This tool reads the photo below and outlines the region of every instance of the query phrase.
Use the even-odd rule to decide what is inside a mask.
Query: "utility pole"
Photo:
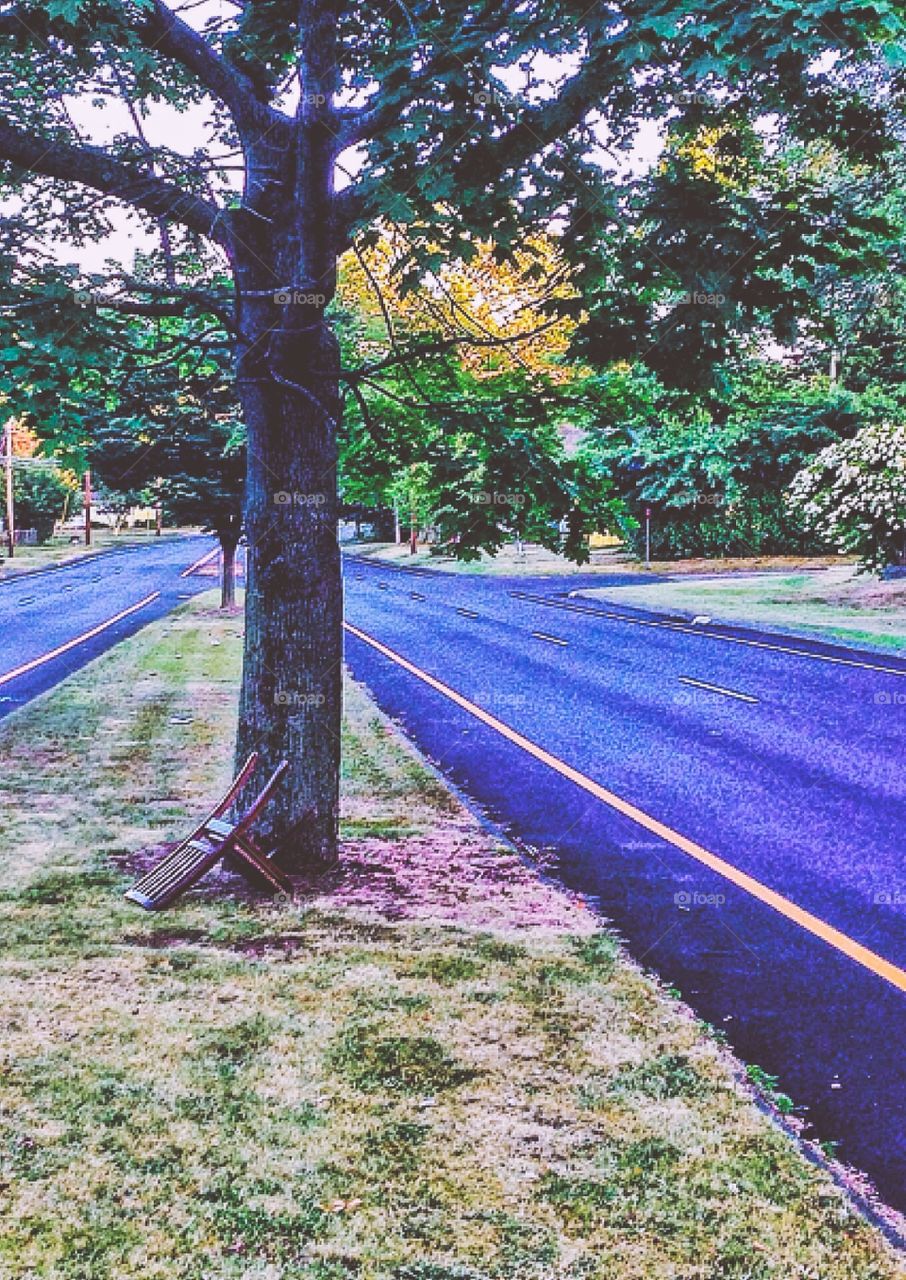
[[[90,469],[86,469],[84,476],[84,495],[83,499],[84,507],[85,529],[84,540],[86,546],[91,545],[91,474]]]
[[[6,483],[6,516],[8,555],[11,560],[14,556],[15,542],[15,525],[12,456],[13,440],[13,421],[9,419],[6,425],[6,440],[5,461]]]
[[[651,508],[646,506],[645,513],[645,562],[646,568],[650,568],[651,534]]]

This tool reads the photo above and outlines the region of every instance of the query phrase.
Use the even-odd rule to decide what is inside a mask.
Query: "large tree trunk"
[[[338,342],[324,314],[335,292],[337,240],[333,217],[333,179],[338,130],[333,105],[337,84],[334,10],[314,0],[299,0],[299,22],[306,35],[300,66],[299,129],[291,143],[272,130],[245,139],[247,166],[243,207],[232,215],[231,253],[239,303],[237,379],[247,430],[246,532],[248,541],[245,650],[236,755],[241,760],[254,749],[262,758],[255,785],[286,759],[291,766],[274,801],[261,823],[287,871],[301,871],[332,863],[337,857],[342,671],[342,585],[337,523],[337,436],[340,413]]]
[[[285,311],[278,330],[262,337],[266,369],[257,358],[258,344],[253,342],[252,377],[240,379],[248,437],[245,525],[247,537],[246,632],[237,747],[238,760],[257,750],[262,760],[253,785],[257,786],[285,759],[291,766],[275,798],[261,819],[264,833],[288,871],[300,871],[331,864],[337,857],[342,669],[342,584],[337,528],[336,459],[339,404],[337,343],[320,313],[304,322],[279,305]]]
[[[337,529],[336,466],[336,428],[339,411],[337,348],[331,332],[320,319],[314,331],[283,335],[279,347],[273,344],[270,365],[280,379],[254,381],[243,396],[248,434],[246,632],[237,753],[242,759],[254,749],[262,759],[256,785],[285,758],[291,767],[262,824],[286,868],[297,871],[334,862],[337,850],[342,660],[342,585]]]

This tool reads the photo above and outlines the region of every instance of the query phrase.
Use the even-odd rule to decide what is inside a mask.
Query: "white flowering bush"
[[[844,552],[857,554],[864,568],[880,569],[893,564],[906,564],[906,424],[881,423],[864,428],[851,438],[826,447],[794,479],[788,492],[789,501],[810,528]]]

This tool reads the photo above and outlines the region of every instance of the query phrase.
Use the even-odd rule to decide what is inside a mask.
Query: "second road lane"
[[[841,1155],[870,1174],[889,1201],[906,1209],[906,921],[906,786],[906,662],[769,637],[721,636],[568,597],[563,582],[529,583],[402,572],[350,560],[346,566],[347,657],[350,667],[445,772],[517,838],[543,855],[567,883],[595,898],[628,939],[634,955],[677,985],[696,1010],[724,1034],[747,1060],[778,1076],[821,1138],[841,1142]]]
[[[167,538],[114,552],[105,552],[38,573],[19,575],[0,583],[0,719],[155,618],[166,615],[183,600],[211,587],[211,579],[185,575],[187,570],[211,551],[212,539],[201,536]]]

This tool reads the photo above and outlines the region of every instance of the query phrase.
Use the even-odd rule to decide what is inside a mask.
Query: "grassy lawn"
[[[163,915],[150,916],[122,901],[122,889],[151,850],[176,837],[228,778],[240,648],[239,620],[213,611],[211,594],[139,634],[0,726],[0,1205],[0,1276],[13,1280],[680,1280],[892,1280],[906,1268],[830,1182],[754,1104],[742,1071],[716,1038],[631,961],[578,903],[542,881],[487,834],[419,761],[353,684],[348,689],[342,870],[300,887],[293,903],[253,899],[226,876]]]
[[[883,582],[874,577],[857,574],[851,566],[840,566],[815,573],[756,575],[739,574],[713,579],[641,584],[617,589],[593,589],[582,594],[614,604],[632,605],[686,616],[707,615],[718,621],[756,625],[890,651],[906,651],[906,580]]]
[[[517,553],[515,546],[511,544],[505,546],[494,556],[484,553],[478,561],[462,562],[448,556],[433,555],[427,546],[420,546],[416,555],[411,555],[408,546],[389,543],[343,543],[344,553],[383,563],[398,564],[404,567],[422,567],[463,574],[522,576],[537,575],[567,576],[579,573],[634,571],[637,566],[618,548],[604,548],[592,551],[590,564],[578,565],[536,544],[527,544],[521,554]]]
[[[142,529],[127,530],[117,535],[106,529],[92,529],[92,545],[87,547],[80,541],[72,542],[70,535],[52,538],[42,545],[17,545],[12,561],[6,557],[6,543],[0,537],[0,582],[15,575],[64,563],[106,550],[130,546],[150,544],[159,541],[153,531]],[[162,538],[181,536],[191,530],[164,530]]]
[[[410,554],[408,546],[389,543],[346,543],[343,548],[346,553],[383,563],[398,564],[404,567],[427,567],[451,573],[493,575],[537,575],[566,576],[591,573],[636,573],[643,579],[649,574],[688,574],[711,573],[731,574],[768,569],[795,571],[848,565],[852,562],[839,556],[810,557],[794,556],[766,556],[746,558],[692,559],[672,561],[652,561],[649,569],[620,546],[592,549],[589,564],[579,565],[535,544],[527,543],[521,555],[512,544],[505,545],[496,555],[483,554],[479,561],[464,563],[450,557],[432,555],[428,546],[420,546],[416,556]]]

